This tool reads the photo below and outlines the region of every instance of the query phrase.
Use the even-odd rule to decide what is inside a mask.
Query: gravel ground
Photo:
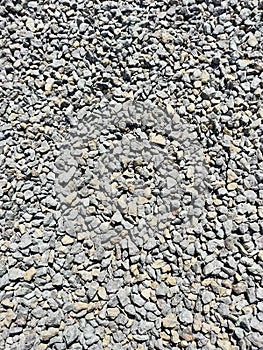
[[[254,350],[263,349],[263,233],[262,66],[262,5],[258,0],[98,1],[65,0],[33,1],[6,1],[0,7],[0,259],[0,350],[87,349],[91,350],[154,349]]]

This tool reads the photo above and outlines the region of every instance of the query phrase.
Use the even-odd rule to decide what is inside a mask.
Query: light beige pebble
[[[104,299],[102,300],[107,300],[108,298],[106,290],[104,287],[99,287],[98,290],[98,294],[99,298]]]
[[[232,182],[236,180],[238,176],[237,176],[233,170],[229,169],[227,171],[227,180],[230,182]]]
[[[173,330],[171,332],[172,337],[171,335],[171,341],[176,344],[179,343],[180,339],[179,337],[179,333],[177,331]]]
[[[1,303],[4,307],[11,308],[14,306],[13,302],[9,299],[7,297],[5,300],[4,298],[1,302]]]
[[[150,133],[150,141],[154,143],[162,145],[166,145],[166,141],[164,136],[160,135],[157,135],[152,133],[151,135]]]
[[[168,276],[166,279],[166,283],[171,286],[175,286],[177,283],[177,278],[174,276]]]
[[[77,196],[77,192],[73,192],[71,193],[65,198],[65,202],[68,204],[70,204],[75,200]]]
[[[147,300],[149,300],[151,296],[151,291],[153,291],[149,288],[145,288],[147,289],[143,289],[141,292],[141,295]]]
[[[199,81],[195,81],[194,84],[195,89],[196,88],[200,88],[202,86],[202,82],[198,80]]]
[[[258,41],[256,37],[252,34],[250,34],[248,39],[247,42],[249,45],[249,46],[254,47],[256,47],[258,45]]]
[[[42,341],[47,341],[53,337],[55,337],[59,332],[59,328],[51,327],[46,330],[42,331],[40,336]]]
[[[26,23],[26,25],[27,29],[28,29],[33,32],[35,29],[35,24],[33,19],[29,17],[28,16]]]
[[[160,332],[160,335],[163,340],[168,341],[170,340],[170,336],[165,332]]]
[[[152,263],[151,267],[154,269],[158,269],[164,267],[166,264],[166,262],[160,259],[158,260],[157,260],[153,263]]]
[[[96,304],[94,303],[78,302],[76,302],[73,307],[73,311],[75,312],[79,312],[85,310],[89,311],[93,311],[96,307]]]
[[[195,106],[192,102],[192,104],[189,104],[187,107],[187,111],[191,113],[195,111]]]
[[[204,70],[201,75],[201,79],[202,83],[206,83],[210,80],[210,76],[208,72],[205,70]]]
[[[65,235],[61,240],[62,244],[65,245],[69,245],[73,243],[74,241],[74,240],[71,236],[67,235]]]
[[[218,338],[217,343],[220,349],[225,350],[232,350],[234,349],[233,346],[229,340],[223,339],[219,339]]]
[[[32,267],[24,273],[24,280],[28,282],[32,280],[32,279],[36,273],[36,269],[33,267]]]
[[[231,183],[227,185],[227,190],[232,191],[238,188],[238,184],[234,182]]]
[[[107,314],[109,318],[114,319],[119,315],[120,311],[117,307],[112,307],[114,308],[108,308],[107,310]]]
[[[174,328],[178,326],[177,315],[173,313],[168,314],[164,319],[163,317],[162,323],[164,328]]]
[[[79,232],[77,236],[77,240],[81,241],[89,238],[89,233],[87,232],[82,231],[84,232]]]

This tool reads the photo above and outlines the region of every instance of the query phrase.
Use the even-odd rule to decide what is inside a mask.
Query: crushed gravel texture
[[[85,1],[77,0],[15,1],[7,0],[0,3],[0,334],[0,350],[127,350],[131,349],[142,350],[263,350],[263,211],[262,2],[255,0]]]

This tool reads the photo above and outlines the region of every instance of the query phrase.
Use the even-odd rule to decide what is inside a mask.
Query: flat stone
[[[251,328],[255,330],[263,333],[262,325],[262,321],[261,321],[255,316],[254,316],[251,321],[250,326],[251,324]]]
[[[61,311],[62,310],[59,310],[55,312],[50,312],[47,317],[46,320],[45,325],[49,327],[59,327],[61,323],[61,321],[63,314]]]
[[[179,323],[178,325],[177,315],[175,313],[172,313],[168,314],[164,319],[163,317],[162,323],[164,328],[173,328],[178,327]]]
[[[150,237],[146,242],[143,247],[144,247],[145,250],[151,250],[157,246],[157,243],[155,238],[154,237]]]
[[[239,327],[235,327],[235,328],[234,332],[236,337],[239,339],[245,338],[244,337],[244,331],[243,329]]]
[[[176,286],[177,282],[177,277],[168,275],[168,276],[165,280],[166,283],[171,286]]]
[[[48,341],[52,338],[56,336],[59,332],[59,328],[51,327],[46,330],[42,331],[40,335],[42,341]]]
[[[206,276],[210,274],[217,275],[220,271],[223,266],[223,263],[217,260],[215,260],[205,265],[204,269],[203,270],[205,276],[206,274]]]
[[[107,308],[107,314],[110,319],[114,319],[118,316],[120,312],[119,308],[115,307],[111,308]]]
[[[138,295],[136,294],[132,294],[131,297],[132,302],[136,305],[136,306],[141,307],[145,304],[145,299],[144,299]]]
[[[83,310],[92,311],[95,309],[95,304],[93,303],[80,302],[76,302],[73,306],[73,311],[75,312],[79,312]]]
[[[129,203],[128,206],[128,214],[134,217],[137,217],[137,214],[138,210],[136,202],[132,201],[134,202]]]
[[[48,142],[46,140],[44,141],[43,141],[38,149],[39,152],[44,153],[48,152],[50,150],[50,146]]]
[[[255,191],[251,190],[246,190],[245,192],[244,190],[244,195],[249,201],[253,203],[255,202],[257,198],[257,193],[256,195]]]
[[[61,240],[62,244],[65,245],[69,245],[73,243],[74,241],[74,240],[71,236],[67,235],[65,235]]]
[[[149,335],[147,334],[141,334],[143,335],[138,334],[134,334],[133,337],[136,341],[141,342],[145,342],[149,339]]]
[[[9,300],[11,299],[3,299],[1,302],[2,305],[8,308],[12,308],[14,305],[14,303]]]
[[[120,212],[121,211],[116,211],[112,217],[112,221],[118,223],[122,222],[123,218]]]
[[[253,331],[255,332],[251,332],[247,337],[250,342],[251,342],[254,347],[254,349],[259,349],[261,350],[263,342],[263,337],[262,333],[260,334],[259,332]]]
[[[130,256],[134,256],[138,254],[139,252],[139,250],[137,246],[129,239],[128,242],[128,248]]]
[[[141,291],[141,294],[146,300],[150,300],[149,299],[151,295],[151,290],[152,292],[151,288],[146,288]]]
[[[49,78],[46,80],[45,87],[45,91],[49,93],[50,93],[53,87],[54,81],[54,79],[53,78]]]
[[[227,190],[232,191],[236,190],[238,188],[238,184],[234,182],[230,183],[227,185]]]
[[[157,135],[152,133],[151,135],[150,133],[150,141],[157,144],[165,146],[166,144],[166,140],[164,136],[157,134]]]
[[[23,249],[29,247],[32,243],[32,239],[30,235],[28,234],[24,234],[21,238],[20,242],[19,243],[19,247]]]
[[[232,169],[228,169],[227,172],[227,181],[230,182],[231,182],[235,181],[238,177]]]
[[[71,326],[66,326],[64,330],[63,335],[65,339],[67,346],[69,346],[76,342],[79,336],[79,331],[77,325],[69,325]]]
[[[8,276],[11,281],[15,281],[20,279],[23,278],[24,274],[24,271],[18,268],[11,268],[8,273]]]
[[[167,286],[162,282],[161,282],[156,289],[155,294],[156,292],[156,296],[158,296],[162,297],[166,296],[167,292]]]
[[[263,300],[263,288],[262,287],[258,287],[256,290],[256,295],[258,299]]]
[[[210,303],[214,298],[215,300],[215,294],[212,292],[208,291],[204,291],[202,294],[202,301],[205,305],[206,304]]]

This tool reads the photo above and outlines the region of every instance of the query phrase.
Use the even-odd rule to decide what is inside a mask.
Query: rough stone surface
[[[262,79],[262,5],[259,0],[109,1],[22,1],[7,0],[0,3],[0,96],[0,350],[96,350],[165,349],[258,350],[263,348],[263,233]]]

